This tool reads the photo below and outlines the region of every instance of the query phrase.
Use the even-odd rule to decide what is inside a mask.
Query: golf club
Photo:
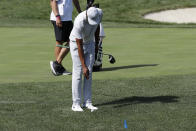
[[[110,54],[102,53],[102,55],[106,55],[109,56],[109,62],[112,64],[114,64],[116,61],[114,57]]]

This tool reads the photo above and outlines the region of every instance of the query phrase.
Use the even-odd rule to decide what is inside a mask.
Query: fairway
[[[196,29],[180,28],[106,28],[106,37],[103,43],[103,49],[105,53],[110,53],[115,57],[117,62],[114,64],[109,64],[107,56],[104,56],[103,65],[103,71],[94,73],[94,79],[102,80],[106,79],[119,79],[141,77],[147,77],[152,76],[156,77],[168,75],[189,74],[196,74],[195,60],[196,52],[196,36],[195,38]],[[72,77],[66,76],[54,77],[51,73],[49,65],[49,61],[54,59],[53,53],[54,43],[54,37],[51,28],[0,28],[1,44],[0,59],[4,61],[0,63],[0,83],[36,82],[59,81],[70,81]],[[72,63],[70,55],[62,62],[71,72],[72,68]]]
[[[154,131],[163,131],[168,130],[175,131],[192,131],[196,129],[196,69],[196,36],[196,29],[186,28],[105,28],[106,36],[103,43],[103,52],[110,53],[116,58],[116,64],[110,64],[107,57],[103,57],[103,71],[93,73],[93,103],[99,107],[98,111],[92,113],[88,111],[81,113],[76,113],[71,111],[71,76],[64,76],[54,77],[51,72],[49,65],[49,61],[54,59],[53,54],[54,43],[53,28],[17,28],[0,27],[0,34],[1,43],[0,54],[0,130],[37,131],[49,131],[82,130],[86,131],[101,130],[124,130],[124,119],[127,123],[128,130],[141,131],[145,130]],[[62,63],[70,72],[72,69],[72,62],[69,54]]]

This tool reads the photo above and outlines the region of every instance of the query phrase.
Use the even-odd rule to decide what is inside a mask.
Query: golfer
[[[72,79],[72,98],[73,102],[72,109],[74,111],[84,111],[81,107],[82,97],[81,99],[82,93],[81,95],[82,85],[82,76],[84,76],[83,83],[83,94],[84,100],[83,107],[91,110],[92,111],[97,110],[98,108],[92,105],[91,91],[92,79],[92,69],[94,61],[95,51],[95,41],[94,43],[95,38],[94,35],[98,26],[101,21],[102,17],[102,10],[98,8],[92,7],[90,7],[90,8],[85,11],[84,11],[78,15],[75,19],[73,28],[70,35],[70,50],[73,64]]]
[[[78,0],[56,0],[51,0],[51,4],[52,12],[51,11],[50,19],[54,27],[55,36],[56,38],[56,42],[55,53],[56,61],[50,61],[50,66],[53,74],[56,76],[64,74],[64,75],[71,74],[70,72],[66,71],[66,70],[62,65],[61,63],[64,57],[68,54],[69,50],[69,48],[63,48],[61,47],[65,41],[66,43],[67,41],[66,45],[69,46],[69,36],[71,31],[73,27],[72,18],[73,7],[72,2],[73,1],[74,4],[76,8],[79,13],[81,12],[80,6]]]

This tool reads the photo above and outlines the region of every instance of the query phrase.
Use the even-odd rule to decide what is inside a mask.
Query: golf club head
[[[87,5],[86,9],[90,8],[94,2],[94,0],[87,0]]]
[[[109,61],[112,65],[113,64],[116,62],[114,57],[111,55],[109,55]]]

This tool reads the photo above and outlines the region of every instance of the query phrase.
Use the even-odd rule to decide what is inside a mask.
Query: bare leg
[[[58,57],[57,57],[56,61],[61,64],[61,63],[63,59],[69,52],[69,48],[62,48],[60,52]]]
[[[69,52],[70,49],[68,48],[62,48],[56,60],[57,60],[57,62],[61,64],[61,63],[64,58]],[[67,45],[68,47],[69,43],[68,41],[66,45]]]
[[[62,65],[61,63],[64,58],[69,52],[69,48],[64,48],[57,46],[59,45],[63,45],[64,42],[62,42],[56,41],[55,53],[56,61],[50,61],[50,65],[53,75],[57,76],[62,75],[69,75],[72,73],[67,71],[66,70]],[[68,41],[66,45],[69,45],[69,43]]]
[[[54,50],[55,54],[55,58],[57,59],[60,53],[62,48],[60,47],[55,46],[55,52]],[[56,45],[62,45],[64,43],[62,42],[56,41]]]

